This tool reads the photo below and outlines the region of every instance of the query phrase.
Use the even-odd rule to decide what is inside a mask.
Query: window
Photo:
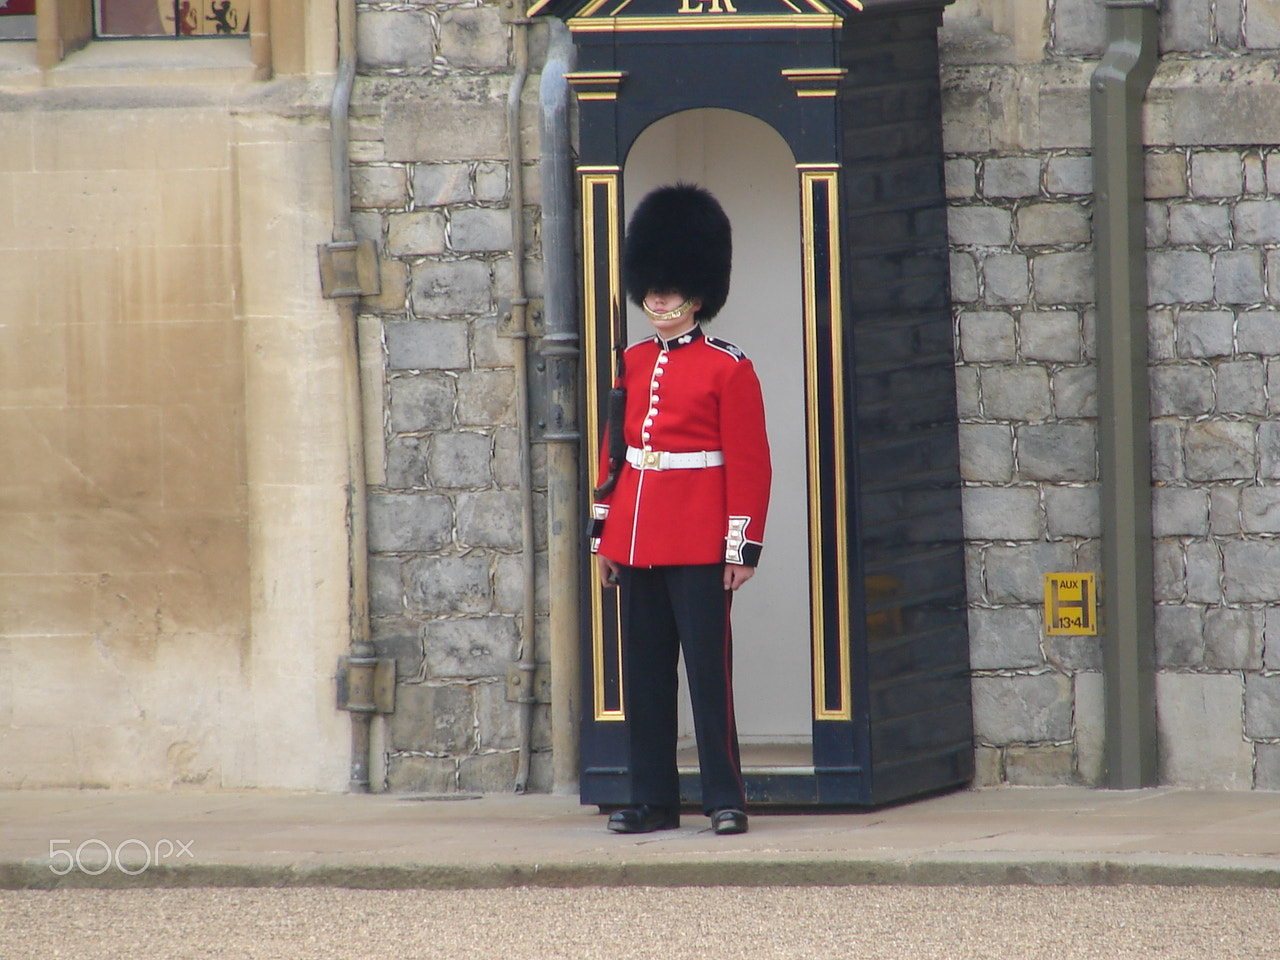
[[[0,0],[0,39],[34,40],[34,63],[27,43],[3,44],[10,69],[3,77],[7,81],[26,76],[18,70],[39,72],[60,70],[58,84],[81,85],[165,82],[239,82],[269,79],[278,65],[291,73],[307,71],[305,17],[312,4],[281,4],[276,18],[281,44],[274,49],[269,33],[271,0]],[[193,42],[171,44],[174,38]]]
[[[35,9],[35,0],[0,0],[0,40],[9,39],[34,40],[36,36]]]
[[[95,0],[96,35],[103,38],[142,37],[195,37],[247,35],[250,27],[249,0]]]

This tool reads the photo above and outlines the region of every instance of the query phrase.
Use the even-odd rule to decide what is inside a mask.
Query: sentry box
[[[577,47],[577,66],[568,78],[577,98],[586,411],[582,461],[595,465],[610,382],[613,318],[628,330],[619,275],[621,232],[635,202],[655,185],[682,180],[700,183],[717,195],[734,224],[734,269],[730,298],[712,328],[752,357],[764,386],[775,472],[765,549],[757,576],[734,597],[736,701],[748,797],[752,803],[878,805],[962,785],[973,777],[973,752],[955,385],[937,52],[941,0],[541,0],[528,13],[563,18]],[[589,576],[583,565],[581,795],[584,803],[625,803],[630,766],[615,599]],[[688,802],[699,801],[691,735],[681,782]],[[649,335],[648,325],[637,315],[627,341]]]

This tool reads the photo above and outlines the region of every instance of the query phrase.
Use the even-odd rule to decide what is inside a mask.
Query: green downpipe
[[[1158,0],[1107,0],[1107,49],[1091,80],[1091,101],[1095,202],[1094,217],[1097,299],[1098,411],[1101,482],[1102,566],[1104,617],[1103,658],[1105,689],[1105,786],[1127,790],[1155,785],[1159,781],[1155,688],[1153,562],[1147,321],[1148,304],[1145,236],[1142,104],[1157,63]]]

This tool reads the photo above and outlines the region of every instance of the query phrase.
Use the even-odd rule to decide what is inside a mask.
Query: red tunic
[[[656,336],[627,348],[623,381],[627,394],[624,434],[629,448],[676,453],[723,452],[723,466],[655,470],[624,464],[612,494],[593,504],[592,551],[629,566],[694,565],[726,562],[756,566],[761,549],[771,482],[771,469],[761,389],[752,364],[735,345],[703,334],[699,326],[688,333],[666,342]],[[607,476],[608,452],[601,452],[600,480]]]

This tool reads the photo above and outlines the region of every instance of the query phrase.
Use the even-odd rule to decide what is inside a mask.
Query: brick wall
[[[1100,525],[1097,487],[1096,412],[1090,233],[1091,169],[1087,155],[1036,152],[1026,155],[954,156],[947,161],[953,297],[956,312],[957,370],[965,525],[968,548],[971,649],[980,776],[987,781],[1056,782],[1098,776],[1100,732],[1079,701],[1101,701],[1101,655],[1097,638],[1044,637],[1042,624],[1043,572],[1098,570]]]
[[[1148,211],[1151,382],[1157,617],[1157,655],[1169,777],[1250,782],[1255,773],[1258,787],[1279,787],[1274,740],[1280,733],[1280,714],[1266,692],[1280,688],[1268,673],[1280,660],[1280,544],[1274,506],[1280,503],[1275,441],[1280,397],[1274,395],[1280,350],[1280,150],[1238,149],[1175,149],[1152,153]],[[1198,764],[1197,751],[1178,745],[1183,737],[1212,737],[1216,755]],[[1208,710],[1214,722],[1206,727],[1195,715]],[[1272,650],[1267,651],[1267,621],[1272,622]]]
[[[383,481],[370,489],[371,612],[373,639],[381,655],[398,658],[398,704],[385,732],[386,786],[393,790],[437,792],[510,789],[518,750],[516,705],[506,702],[507,664],[519,658],[522,607],[521,512],[515,376],[511,341],[499,335],[500,318],[508,308],[512,273],[505,105],[511,79],[509,30],[493,6],[470,3],[363,4],[358,8],[359,76],[353,106],[353,195],[358,234],[379,244],[384,293],[362,303],[364,326],[378,331],[383,354],[384,455],[371,472]],[[537,76],[526,85],[525,223],[529,296],[541,296],[536,150]],[[537,707],[533,785],[545,788],[549,775],[545,707]],[[540,457],[535,461],[537,528],[542,533],[543,485]],[[545,596],[538,598],[539,620],[546,612]]]
[[[1273,3],[1250,0],[1161,0],[1159,43],[1161,53],[1225,56],[1252,51],[1274,52],[1280,45],[1280,7]],[[1050,30],[1049,49],[1051,54],[1066,56],[1099,56],[1105,46],[1105,5],[1094,0],[1050,0]]]
[[[1165,782],[1233,788],[1280,786],[1276,754],[1280,725],[1280,563],[1276,380],[1280,332],[1280,150],[1273,118],[1244,105],[1268,84],[1279,39],[1267,13],[1230,4],[1175,3],[1166,4],[1160,34],[1164,58],[1149,95],[1146,122],[1147,217],[1156,591],[1157,690],[1162,778]],[[1101,638],[1048,637],[1042,621],[1044,573],[1100,568],[1088,80],[1093,65],[1066,57],[1101,53],[1103,21],[1099,4],[1058,1],[1052,10],[1048,58],[1021,71],[983,62],[972,42],[946,68],[950,217],[979,776],[982,783],[1097,782],[1102,772]],[[994,107],[982,92],[1008,94]]]

